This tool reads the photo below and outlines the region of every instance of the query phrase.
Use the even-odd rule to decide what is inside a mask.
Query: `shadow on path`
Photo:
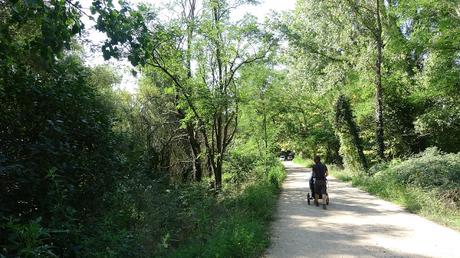
[[[330,203],[327,210],[307,204],[306,196],[309,191],[308,182],[310,175],[310,170],[296,165],[291,162],[284,163],[288,171],[288,176],[283,184],[275,220],[272,224],[272,244],[267,252],[267,257],[460,257],[460,251],[458,243],[460,243],[460,233],[438,225],[412,214],[407,213],[401,208],[388,202],[381,200],[336,179],[330,177],[328,185],[328,191],[330,198]]]

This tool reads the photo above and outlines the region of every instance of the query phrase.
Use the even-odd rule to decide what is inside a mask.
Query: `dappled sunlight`
[[[0,0],[0,257],[260,257],[264,254],[273,257],[460,257],[460,233],[407,212],[411,212],[460,231],[460,93],[459,0],[366,1],[262,0],[64,0]],[[315,191],[328,194],[319,203],[310,199],[310,177],[317,178]],[[325,180],[326,164],[333,175]],[[362,190],[400,205],[380,200]]]
[[[327,210],[307,204],[306,195],[310,191],[308,186],[309,170],[289,162],[283,162],[288,171],[288,176],[284,182],[281,195],[279,199],[278,210],[272,228],[272,244],[267,253],[267,257],[412,257],[457,257],[460,253],[458,248],[454,243],[460,242],[460,233],[438,225],[415,215],[405,212],[401,207],[379,199],[334,178],[329,177],[328,190],[330,201]]]

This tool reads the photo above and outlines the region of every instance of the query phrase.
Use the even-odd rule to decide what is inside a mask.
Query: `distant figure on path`
[[[315,163],[312,168],[312,177],[310,178],[314,179],[314,202],[316,206],[319,206],[318,199],[320,198],[319,194],[321,194],[321,198],[323,201],[323,207],[326,207],[326,178],[328,175],[328,171],[327,166],[321,163],[321,160],[319,156],[315,156],[314,161]]]

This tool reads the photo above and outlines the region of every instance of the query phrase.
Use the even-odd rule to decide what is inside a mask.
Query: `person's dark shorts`
[[[326,194],[326,180],[316,179],[315,182],[314,186],[315,192],[315,194]]]

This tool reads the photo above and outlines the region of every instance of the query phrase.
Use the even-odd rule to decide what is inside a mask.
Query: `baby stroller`
[[[308,205],[310,205],[310,201],[313,200],[314,200],[315,190],[315,178],[311,178],[309,181],[309,186],[311,191],[311,195],[310,193],[307,193],[307,201]],[[327,178],[326,180],[326,185],[325,189],[326,193],[325,194],[326,198],[325,203],[325,205],[323,201],[323,208],[326,209],[326,205],[329,205],[329,197],[327,191],[328,186],[327,182]],[[319,194],[319,199],[322,199],[322,197],[321,193],[317,193]]]

